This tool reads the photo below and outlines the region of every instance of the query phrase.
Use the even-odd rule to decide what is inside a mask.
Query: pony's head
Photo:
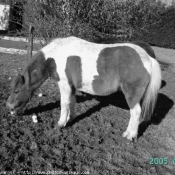
[[[59,76],[57,72],[56,71],[56,64],[53,58],[49,58],[46,60],[42,52],[38,52],[30,61],[24,70],[22,75],[19,74],[17,77],[15,77],[11,84],[11,93],[6,103],[6,105],[9,109],[10,111],[14,113],[18,112],[18,110],[23,108],[31,98],[34,91],[36,89],[49,77],[56,81],[59,81]]]
[[[6,105],[12,113],[16,113],[17,112],[25,106],[31,97],[31,89],[29,87],[29,77],[27,76],[21,75],[17,75],[19,76],[15,77],[11,84],[11,93],[6,103]]]

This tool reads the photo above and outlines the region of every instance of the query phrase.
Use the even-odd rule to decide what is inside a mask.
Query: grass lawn
[[[129,110],[122,93],[118,93],[105,97],[99,97],[81,94],[77,94],[76,112],[77,116],[74,122],[61,130],[56,131],[50,135],[50,132],[58,121],[60,113],[60,107],[59,100],[60,98],[59,91],[56,84],[50,80],[46,81],[39,90],[37,90],[31,100],[19,116],[11,116],[8,112],[5,106],[5,102],[9,94],[9,87],[11,80],[25,65],[27,60],[25,56],[2,54],[1,52],[0,57],[0,150],[0,172],[6,171],[7,173],[22,174],[25,172],[33,173],[37,171],[38,173],[42,171],[46,173],[50,171],[54,171],[60,174],[71,172],[70,174],[77,173],[95,175],[137,175],[170,175],[174,174],[175,164],[175,108],[174,104],[175,100],[175,74],[167,68],[161,73],[166,84],[160,91],[156,107],[155,112],[150,123],[141,123],[139,131],[139,137],[134,143],[129,143],[121,137],[128,124],[129,118]],[[166,61],[169,59],[169,56],[175,57],[175,54],[170,54],[169,50],[157,48],[154,48],[158,57]],[[36,114],[38,118],[38,123],[32,122],[32,114]],[[39,91],[45,95],[38,97]]]

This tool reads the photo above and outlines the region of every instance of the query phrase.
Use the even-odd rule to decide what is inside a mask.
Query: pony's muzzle
[[[14,104],[11,104],[10,101],[9,103],[7,99],[6,106],[10,111],[14,110]]]
[[[6,106],[9,110],[11,115],[17,114],[16,113],[16,111],[14,109],[14,105],[10,103],[7,101],[6,104]]]

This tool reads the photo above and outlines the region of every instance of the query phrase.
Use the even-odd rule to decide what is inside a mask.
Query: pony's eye
[[[14,93],[18,93],[19,91],[19,89],[16,89],[15,88]]]

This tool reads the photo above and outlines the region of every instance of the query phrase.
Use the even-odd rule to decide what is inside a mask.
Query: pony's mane
[[[120,39],[114,38],[97,38],[92,41],[93,42],[99,44],[112,44],[119,43],[123,43],[123,41],[118,40]]]

